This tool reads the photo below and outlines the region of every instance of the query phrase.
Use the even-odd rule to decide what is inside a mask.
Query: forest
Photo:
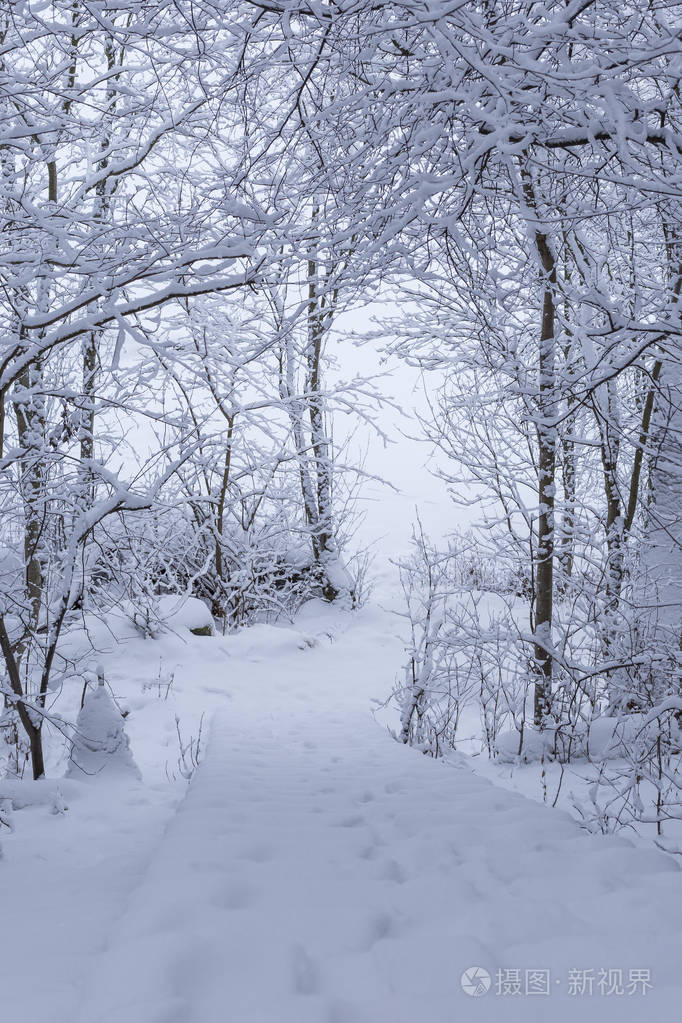
[[[130,0],[5,0],[0,9],[0,321],[0,838],[9,850],[38,782],[59,817],[104,748],[132,759],[123,727],[134,729],[136,702],[116,700],[137,658],[183,629],[195,660],[259,648],[277,677],[280,639],[317,611],[325,624],[308,645],[342,627],[401,634],[390,654],[375,653],[376,743],[390,742],[390,756],[451,764],[467,757],[531,780],[545,805],[564,808],[592,836],[634,835],[675,864],[682,853],[682,258],[682,5],[665,0]],[[403,508],[411,543],[393,551],[379,573],[358,533],[366,487],[382,484],[354,437],[382,446],[406,443],[390,412],[405,403],[387,375],[364,372],[366,351],[409,378],[423,397],[405,432],[435,464],[453,528],[432,536],[417,509]],[[173,710],[173,741],[169,784],[192,779],[204,753],[210,699],[195,694],[183,719]],[[190,1013],[101,1015],[111,1021],[364,1021],[337,1006],[324,1016]],[[169,710],[175,675],[157,653],[143,685]],[[279,716],[264,689],[248,723],[260,737]],[[372,586],[385,585],[390,617],[378,619]],[[405,1020],[380,1000],[367,1018]],[[303,993],[312,975],[306,952],[296,968]]]

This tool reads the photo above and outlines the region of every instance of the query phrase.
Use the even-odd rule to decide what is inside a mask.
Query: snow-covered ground
[[[457,1020],[664,1020],[679,1014],[679,947],[682,874],[672,856],[621,837],[588,835],[571,817],[483,779],[464,755],[436,762],[396,743],[372,713],[373,699],[384,699],[403,658],[394,618],[373,606],[351,615],[315,602],[306,606],[294,627],[257,626],[228,637],[196,637],[180,629],[156,639],[112,640],[98,656],[113,690],[130,711],[125,724],[143,780],[123,774],[22,785],[23,799],[36,802],[13,813],[14,833],[4,838],[2,939],[3,1019],[79,1023],[445,1023]],[[202,712],[208,741],[190,786],[177,775],[176,714],[185,739],[197,735]],[[479,977],[491,988],[481,997],[469,994]]]

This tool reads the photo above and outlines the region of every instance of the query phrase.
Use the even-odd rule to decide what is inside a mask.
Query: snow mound
[[[66,777],[96,776],[105,773],[109,777],[113,776],[140,779],[140,772],[133,758],[128,737],[125,732],[122,717],[101,680],[96,689],[89,692],[78,716]]]
[[[0,817],[4,811],[11,812],[31,807],[46,807],[54,812],[56,807],[66,808],[73,801],[82,797],[82,791],[78,785],[62,778],[56,779],[43,778],[37,781],[27,778],[7,778],[0,779]]]
[[[331,587],[339,594],[349,594],[353,588],[353,581],[350,574],[338,556],[333,556],[325,559],[323,563],[323,569],[327,580]]]
[[[495,745],[498,762],[510,763],[519,759],[524,762],[532,762],[548,756],[553,756],[555,741],[555,729],[547,729],[541,732],[526,728],[522,733],[516,729],[502,732],[497,736]]]
[[[232,657],[242,657],[249,661],[258,662],[271,657],[274,661],[297,651],[305,651],[316,647],[319,643],[314,636],[301,632],[293,628],[266,624],[255,624],[243,629],[238,632],[225,637],[224,648],[227,654]]]
[[[158,604],[158,615],[161,622],[171,630],[188,629],[194,632],[200,630],[202,634],[212,635],[214,624],[213,619],[209,609],[200,599],[183,595],[168,595],[160,598]]]
[[[503,763],[511,763],[518,759],[527,763],[540,760],[543,756],[561,761],[578,758],[586,758],[599,761],[620,758],[626,748],[632,748],[639,741],[646,742],[650,731],[648,723],[643,714],[636,713],[619,718],[603,717],[571,727],[563,726],[547,728],[540,732],[532,728],[525,728],[522,734],[517,728],[499,734],[496,741],[497,760]]]

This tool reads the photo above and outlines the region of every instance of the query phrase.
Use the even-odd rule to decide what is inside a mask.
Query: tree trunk
[[[660,373],[659,400],[650,402],[656,382],[655,378],[645,404],[641,440],[646,441],[650,416],[652,436],[659,446],[650,468],[651,498],[647,512],[647,527],[641,558],[644,586],[644,604],[649,610],[650,633],[646,643],[654,654],[653,673],[656,691],[655,696],[682,693],[681,651],[682,647],[682,363],[679,333],[671,333],[665,338],[663,353],[654,368],[654,374]],[[670,318],[673,323],[677,320],[682,288],[682,243],[675,228],[664,226],[670,276]],[[628,521],[635,510],[636,491],[629,501]]]
[[[575,428],[575,411],[569,400],[569,411],[564,424],[564,435],[561,440],[561,469],[564,497],[564,506],[557,555],[561,568],[562,582],[568,582],[572,576],[574,560],[575,534],[575,521],[577,497],[577,458],[576,445],[573,439]]]
[[[606,502],[605,533],[606,544],[605,595],[603,615],[602,643],[604,656],[607,662],[617,659],[617,646],[619,631],[618,619],[624,574],[625,520],[622,505],[618,474],[621,428],[618,412],[615,380],[611,380],[595,393],[594,399],[600,438],[600,449],[604,490]],[[625,695],[623,671],[616,669],[608,669],[609,706],[614,709],[621,705]],[[600,390],[605,391],[605,401],[600,405]]]
[[[93,332],[87,335],[82,347],[82,382],[81,407],[79,411],[79,435],[80,459],[79,471],[83,505],[88,508],[95,499],[94,486],[94,477],[90,464],[94,458],[95,414],[95,390],[97,363],[97,334]]]
[[[43,573],[40,547],[43,531],[45,510],[43,506],[45,475],[45,458],[44,443],[45,419],[41,396],[37,392],[40,385],[41,373],[39,366],[32,366],[23,373],[18,382],[19,397],[15,404],[18,442],[21,453],[19,460],[24,521],[23,541],[27,608],[26,628],[34,631],[38,628],[43,598]]]
[[[536,677],[534,693],[534,723],[541,728],[551,711],[553,670],[553,617],[555,536],[555,503],[557,444],[557,429],[554,423],[558,410],[556,372],[557,262],[546,233],[542,229],[533,179],[527,168],[523,166],[520,171],[523,196],[530,215],[528,225],[540,264],[540,278],[543,291],[538,359],[538,391],[536,421],[536,433],[538,449],[538,519],[535,582],[534,656]]]
[[[646,644],[658,660],[653,666],[658,696],[681,692],[679,652],[682,647],[682,362],[675,354],[665,359],[661,376],[664,398],[659,403],[657,432],[660,448],[651,470],[652,498],[648,511],[646,537],[642,546],[643,594],[642,602],[647,609],[651,629]]]
[[[331,471],[329,453],[329,442],[325,428],[324,406],[321,390],[321,361],[324,336],[326,327],[324,311],[321,307],[321,299],[317,291],[315,263],[312,259],[309,263],[308,339],[306,388],[311,429],[311,445],[314,457],[314,466],[316,481],[317,517],[314,540],[317,562],[323,562],[325,554],[329,552],[333,539],[332,503],[331,494]]]
[[[42,738],[42,721],[35,721],[34,716],[24,702],[20,698],[15,703],[20,720],[29,740],[33,778],[37,780],[43,777],[45,772]],[[8,635],[3,617],[0,614],[0,644],[12,690],[17,697],[24,696],[16,654]]]
[[[538,416],[536,429],[538,446],[538,501],[539,505],[536,578],[535,643],[534,653],[538,677],[535,684],[534,712],[535,725],[541,726],[551,710],[553,669],[552,638],[554,571],[556,444],[556,428],[551,424],[556,411],[555,355],[555,306],[554,289],[556,274],[553,257],[545,233],[536,232],[536,243],[545,275],[538,371]]]

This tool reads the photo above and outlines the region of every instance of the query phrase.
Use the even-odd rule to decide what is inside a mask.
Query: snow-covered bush
[[[93,576],[96,601],[111,606],[125,604],[136,627],[145,635],[154,635],[164,617],[163,609],[165,597],[180,600],[183,596],[200,600],[208,610],[207,625],[211,616],[227,630],[252,622],[291,618],[306,599],[323,595],[333,566],[324,572],[313,562],[302,538],[300,543],[294,544],[283,523],[275,518],[247,531],[235,526],[226,531],[218,544],[207,525],[198,526],[195,517],[181,507],[119,522],[100,542],[100,557]],[[343,586],[353,586],[348,576],[343,574]]]
[[[619,619],[611,614],[612,637],[608,649],[613,659],[605,662],[602,627],[604,599],[597,575],[584,574],[580,586],[570,585],[556,602],[555,633],[561,640],[554,653],[555,676],[549,713],[540,729],[533,721],[533,687],[535,679],[527,597],[478,589],[479,580],[463,569],[457,537],[443,550],[439,550],[419,531],[414,535],[412,555],[399,564],[410,636],[404,678],[394,687],[393,700],[400,715],[400,740],[436,757],[456,748],[461,738],[471,741],[472,721],[478,719],[479,746],[501,764],[557,763],[585,775],[587,798],[573,796],[574,809],[585,827],[602,833],[638,823],[653,826],[660,835],[665,821],[682,819],[682,700],[671,684],[679,670],[678,651],[672,652],[669,666],[661,665],[660,649],[649,642],[651,627],[649,615],[638,625],[623,599]],[[667,678],[668,690],[662,690],[661,680]]]
[[[18,713],[15,707],[9,704],[0,712],[0,775],[10,777],[23,777],[30,760],[30,747],[25,733],[22,729]]]
[[[462,570],[462,548],[455,538],[444,552],[437,551],[420,529],[414,534],[412,555],[398,564],[410,630],[409,656],[404,672],[404,680],[394,689],[394,698],[400,709],[400,740],[435,756],[456,746],[458,726],[464,707],[478,706],[485,746],[492,752],[498,732],[506,724],[524,721],[529,684],[528,666],[519,657],[519,621],[523,608],[515,594],[486,593],[479,588],[480,578],[472,579],[466,561]],[[471,558],[471,542],[468,537],[463,546]]]
[[[66,775],[70,777],[126,777],[132,779],[140,779],[140,773],[133,758],[128,737],[125,731],[123,716],[106,688],[104,677],[100,674],[96,686],[87,690],[76,724]]]

